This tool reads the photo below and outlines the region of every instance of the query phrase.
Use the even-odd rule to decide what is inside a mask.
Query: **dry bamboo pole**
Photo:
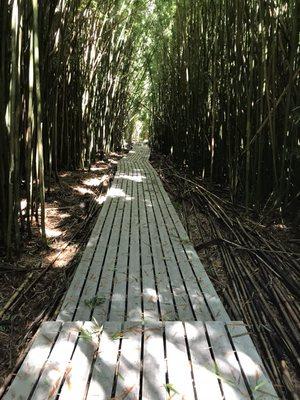
[[[36,105],[35,114],[36,121],[37,141],[37,149],[36,156],[37,172],[39,192],[39,198],[41,210],[41,219],[40,217],[41,231],[42,239],[45,246],[47,243],[46,239],[45,222],[45,194],[44,171],[43,139],[42,134],[42,119],[41,90],[40,67],[39,41],[38,32],[39,29],[38,24],[38,0],[32,0],[33,18],[33,49],[34,69],[35,91],[35,101]]]

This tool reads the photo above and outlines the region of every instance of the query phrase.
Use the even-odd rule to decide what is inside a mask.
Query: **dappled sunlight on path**
[[[114,182],[108,193],[99,217],[62,305],[57,321],[43,323],[30,350],[4,399],[70,399],[107,400],[137,399],[154,400],[164,399],[185,400],[195,399],[229,400],[254,399],[270,400],[276,398],[276,394],[264,370],[262,362],[242,322],[231,322],[190,241],[157,175],[148,161],[149,148],[138,146],[120,162]]]

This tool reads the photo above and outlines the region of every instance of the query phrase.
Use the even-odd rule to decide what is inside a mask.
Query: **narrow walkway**
[[[161,182],[148,160],[149,150],[141,145],[119,162],[118,171],[66,296],[56,322],[45,322],[38,332],[34,342],[4,399],[75,399],[112,399],[116,400],[133,399],[157,400],[162,399],[200,400],[271,399],[278,398],[265,372],[260,358],[242,322],[231,322],[195,251]]]
[[[155,171],[148,161],[148,147],[136,147],[136,151],[131,153],[119,163],[118,171],[91,237],[64,302],[58,320],[63,321],[81,320],[118,321],[145,320],[149,321],[180,320],[190,321],[197,320],[230,320],[202,265],[182,225],[176,212]]]

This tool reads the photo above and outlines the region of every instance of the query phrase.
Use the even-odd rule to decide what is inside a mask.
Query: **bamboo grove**
[[[143,134],[149,129],[152,149],[170,155],[176,162],[191,172],[229,187],[233,200],[258,209],[287,208],[297,196],[300,183],[299,114],[299,3],[295,0],[218,0],[101,0],[0,0],[0,240],[9,255],[14,245],[18,251],[23,233],[30,235],[33,222],[39,224],[43,241],[46,242],[44,221],[45,193],[62,169],[88,168],[95,159],[107,152],[121,148],[124,137],[130,137],[138,120],[142,125]]]
[[[58,170],[88,167],[96,156],[121,147],[122,134],[130,118],[129,78],[131,69],[135,42],[138,38],[137,22],[142,9],[131,0],[120,1],[68,0],[43,1],[39,0],[0,0],[0,193],[0,242],[5,243],[6,253],[10,255],[13,245],[18,252],[23,232],[30,234],[33,221],[37,221],[41,229],[42,239],[46,242],[44,221],[45,207],[45,191],[53,179],[58,180]]]
[[[299,92],[299,25],[300,3],[295,0],[280,0],[276,1],[254,0],[186,0],[178,1],[171,28],[171,33],[161,36],[160,46],[156,52],[156,63],[152,69],[152,85],[151,98],[153,110],[151,142],[156,150],[172,156],[177,163],[195,174],[229,186],[232,198],[258,210],[275,208],[284,210],[299,194],[300,181]]]

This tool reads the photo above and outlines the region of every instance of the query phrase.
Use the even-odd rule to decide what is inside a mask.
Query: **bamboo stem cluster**
[[[299,21],[300,5],[296,0],[270,1],[221,0],[217,2],[209,0],[178,0],[173,22],[171,37],[162,38],[163,43],[157,53],[157,64],[152,77],[153,106],[152,129],[152,144],[155,149],[165,154],[171,154],[176,162],[187,167],[190,171],[229,186],[233,200],[243,201],[247,207],[256,207],[261,210],[265,206],[272,208],[286,207],[291,200],[296,197],[300,187],[299,87]]]
[[[22,235],[27,230],[30,235],[34,218],[40,226],[42,239],[46,244],[45,221],[45,186],[49,186],[52,178],[58,180],[58,170],[88,167],[96,156],[120,147],[124,129],[129,119],[129,82],[136,34],[135,23],[139,16],[139,7],[133,7],[133,0],[96,2],[92,0],[57,0],[53,1],[31,0],[0,0],[0,226],[0,240],[9,255],[14,245],[18,251]]]

